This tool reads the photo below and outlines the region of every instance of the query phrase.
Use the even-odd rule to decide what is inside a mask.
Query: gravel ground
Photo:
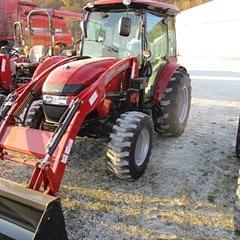
[[[234,156],[234,148],[239,110],[240,71],[215,68],[205,70],[204,63],[200,69],[195,69],[193,63],[188,64],[192,78],[193,92],[192,107],[188,125],[184,134],[178,138],[160,138],[155,134],[152,156],[146,172],[142,178],[134,182],[128,182],[117,179],[107,172],[104,154],[106,150],[106,144],[100,140],[96,140],[84,138],[78,140],[74,147],[74,152],[71,157],[69,165],[65,175],[60,194],[62,201],[66,224],[70,240],[89,239],[117,239],[121,240],[126,239],[205,239],[239,239],[234,235],[232,217],[235,191],[240,164]],[[1,162],[0,167],[1,171],[0,175],[19,182],[26,182],[31,171],[24,167],[9,163]]]

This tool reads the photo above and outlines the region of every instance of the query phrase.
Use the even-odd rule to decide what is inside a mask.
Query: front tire
[[[38,101],[34,101],[29,108],[25,119],[25,127],[27,127],[35,129],[43,129],[44,127],[44,115],[42,103],[42,100],[36,100]]]
[[[109,170],[114,173],[117,177],[122,178],[128,178],[137,179],[143,175],[145,171],[150,158],[152,146],[152,122],[151,118],[147,115],[141,112],[132,111],[124,113],[117,119],[116,123],[113,127],[112,133],[110,136],[110,141],[108,147],[107,155],[108,163]]]
[[[187,72],[182,69],[178,69],[173,75],[170,80],[166,90],[164,98],[161,100],[160,105],[155,105],[153,109],[154,125],[156,133],[157,131],[160,135],[167,136],[175,136],[175,137],[179,136],[184,132],[187,122],[190,110],[191,102],[191,81]]]

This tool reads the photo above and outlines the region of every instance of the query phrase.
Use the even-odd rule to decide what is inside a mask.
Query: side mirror
[[[87,38],[87,21],[83,20],[84,21],[81,21],[80,25],[82,33],[85,38]]]
[[[130,35],[131,29],[131,18],[127,17],[121,17],[119,21],[119,32],[120,36],[128,37]]]

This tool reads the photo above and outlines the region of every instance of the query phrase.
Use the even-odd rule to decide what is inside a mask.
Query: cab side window
[[[169,45],[168,56],[176,56],[176,39],[175,22],[175,18],[173,17],[168,17],[168,39]]]
[[[168,35],[167,28],[168,30],[167,19],[163,16],[158,16],[151,13],[147,13],[146,16],[146,36],[147,44],[146,49],[150,50],[151,52],[151,58],[147,59],[149,60],[152,66],[152,76],[149,78],[148,85],[145,91],[146,95],[147,98],[152,96],[154,89],[154,84],[158,74],[160,68],[165,65],[166,61],[166,57],[168,56]]]
[[[166,19],[163,17],[154,15],[148,12],[147,17],[147,35],[148,49],[150,49],[152,53],[152,56],[150,60],[152,64],[156,64],[157,62],[161,61],[161,59],[168,55],[168,39]]]

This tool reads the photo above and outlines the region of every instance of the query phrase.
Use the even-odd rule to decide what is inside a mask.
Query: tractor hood
[[[104,72],[111,66],[119,60],[112,58],[90,58],[88,59],[71,62],[56,68],[55,70],[50,73],[45,82],[42,90],[43,94],[62,96],[76,95],[85,88],[98,79],[100,75]]]

